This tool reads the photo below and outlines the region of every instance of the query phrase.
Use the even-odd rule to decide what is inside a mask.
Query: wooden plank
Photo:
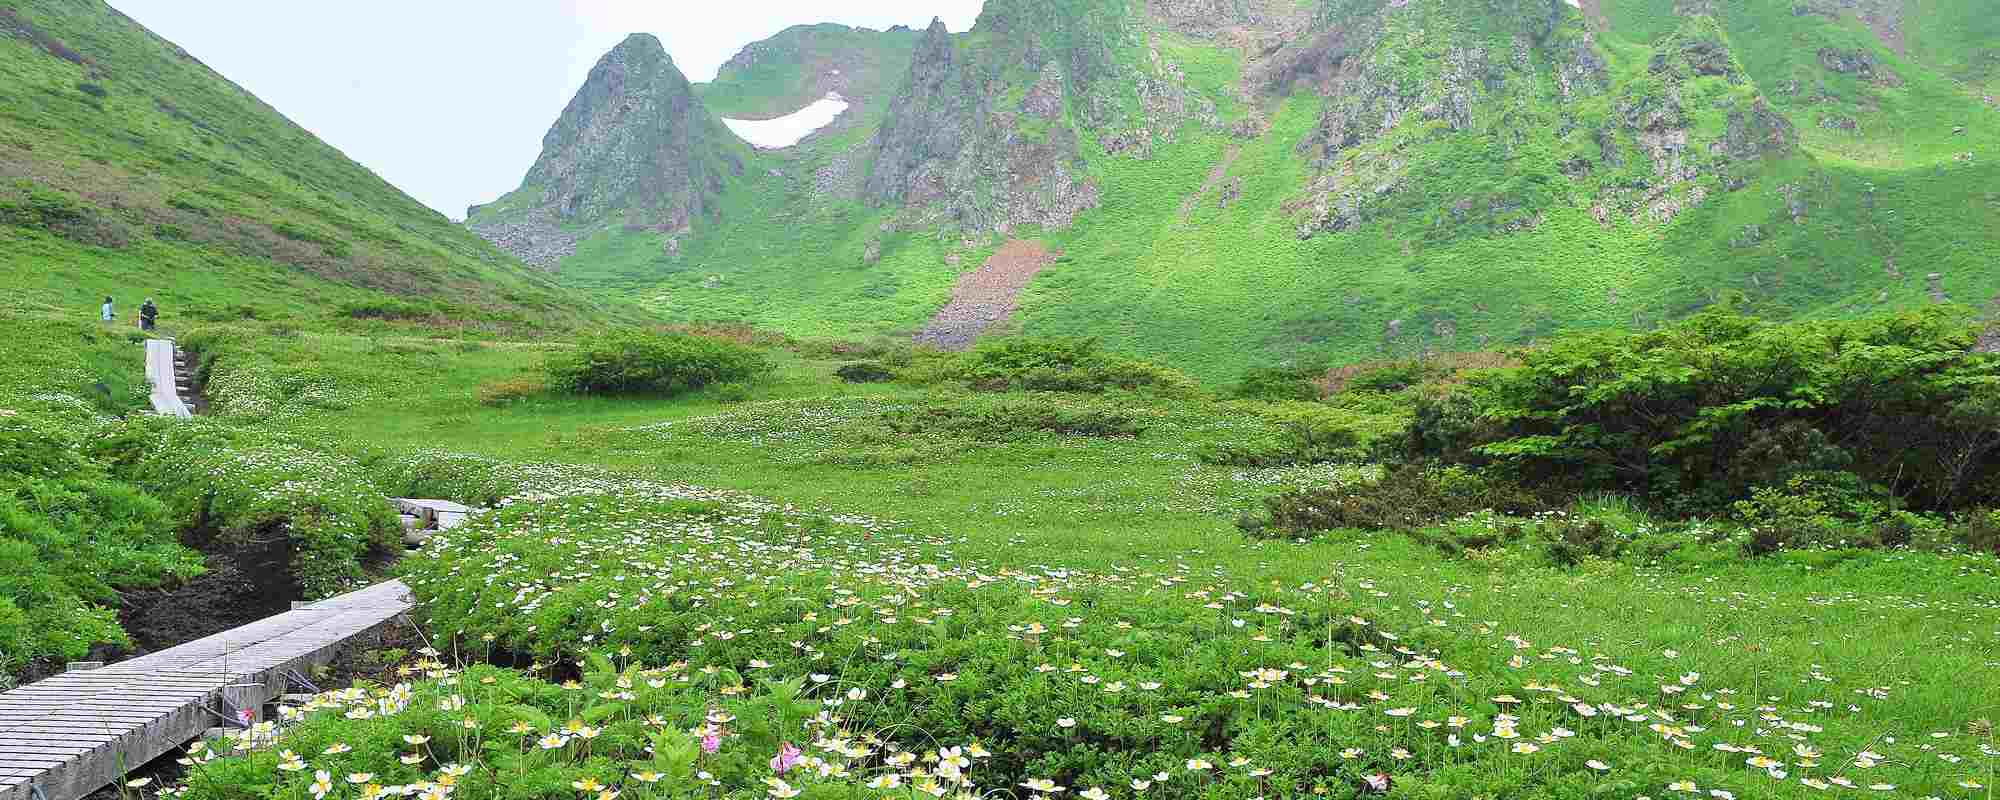
[[[32,779],[50,800],[74,800],[122,777],[121,766],[144,764],[200,734],[216,722],[201,705],[227,686],[243,686],[251,699],[272,700],[287,688],[282,672],[328,662],[341,642],[409,611],[408,588],[389,581],[238,628],[98,670],[64,674],[0,696],[0,775],[16,775],[0,782],[0,800],[26,800],[25,783]]]

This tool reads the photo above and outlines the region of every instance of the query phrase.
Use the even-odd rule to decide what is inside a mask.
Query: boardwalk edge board
[[[286,673],[328,662],[342,642],[410,611],[409,589],[398,581],[389,581],[168,649],[95,670],[63,673],[0,695],[0,800],[74,800],[122,779],[126,770],[149,762],[195,738],[220,722],[211,709],[221,709],[220,699],[227,691],[248,708],[261,707],[290,689]],[[171,380],[171,342],[165,358]],[[149,374],[155,349],[149,341]]]

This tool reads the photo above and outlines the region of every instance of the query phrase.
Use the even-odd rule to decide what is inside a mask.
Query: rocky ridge
[[[730,180],[743,175],[747,156],[744,145],[709,113],[656,37],[636,33],[605,55],[544,138],[542,152],[519,189],[491,205],[468,209],[468,224],[477,233],[533,265],[551,269],[574,252],[575,242],[599,226],[615,223],[632,224],[670,236],[685,233],[716,211],[716,202]]]

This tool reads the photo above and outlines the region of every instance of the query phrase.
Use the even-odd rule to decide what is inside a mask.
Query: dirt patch
[[[953,290],[953,297],[930,321],[916,337],[916,341],[951,350],[965,350],[988,328],[1009,318],[1016,309],[1019,292],[1057,255],[1038,242],[1023,240],[1008,240],[979,268],[962,276]]]
[[[1228,146],[1221,160],[1211,171],[1200,188],[1184,200],[1179,209],[1179,215],[1185,221],[1191,214],[1196,203],[1219,185],[1226,176],[1228,170],[1240,154],[1240,147],[1233,144]]]
[[[244,625],[289,610],[291,601],[300,597],[295,587],[260,576],[287,573],[282,565],[245,567],[219,555],[207,558],[208,572],[170,589],[125,594],[119,619],[134,643],[126,657],[142,655]]]

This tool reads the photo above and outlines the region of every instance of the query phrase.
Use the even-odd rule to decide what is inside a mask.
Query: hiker
[[[101,309],[101,320],[105,322],[110,322],[114,320],[114,302],[112,297],[108,296],[104,299]]]
[[[141,330],[150,331],[155,329],[158,310],[151,298],[147,298],[139,309]]]

